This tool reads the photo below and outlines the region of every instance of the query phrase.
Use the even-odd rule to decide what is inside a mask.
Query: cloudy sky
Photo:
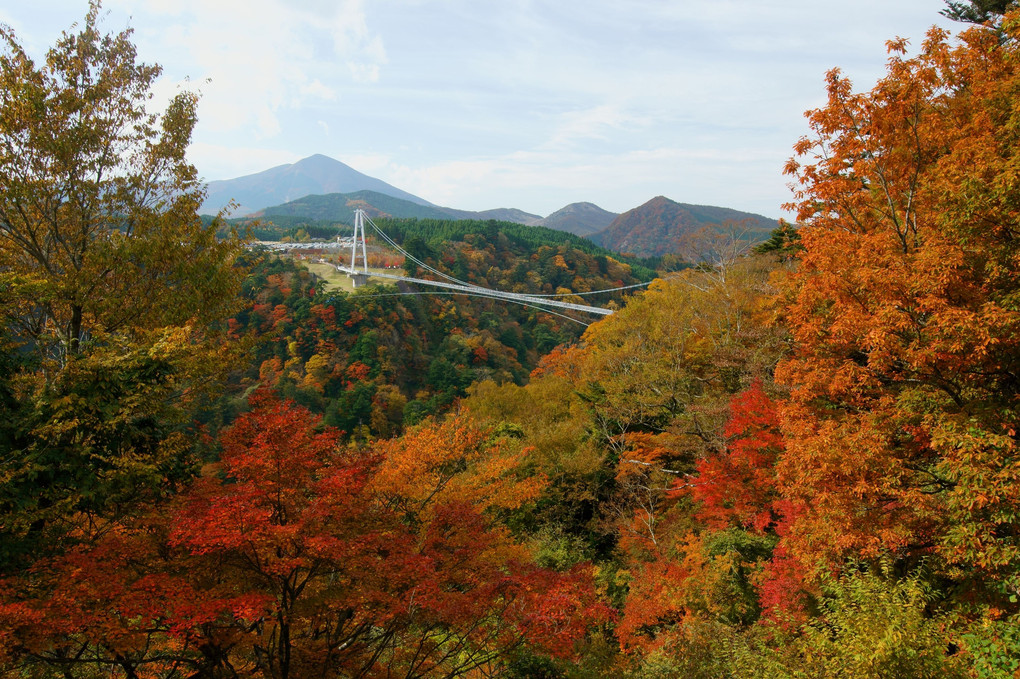
[[[824,102],[823,73],[838,65],[862,90],[871,86],[884,70],[887,39],[902,35],[918,46],[930,25],[959,28],[939,16],[941,0],[437,0],[106,0],[104,27],[113,32],[132,26],[142,60],[164,65],[161,94],[173,93],[185,80],[204,97],[190,157],[206,180],[234,178],[321,152],[437,204],[473,210],[512,206],[544,216],[572,201],[590,201],[616,213],[628,210],[660,194],[681,202],[726,206],[778,217],[790,194],[781,171],[795,141],[807,132],[803,112]],[[40,57],[61,32],[87,13],[87,0],[41,0],[0,8],[0,21],[10,25],[31,54]]]

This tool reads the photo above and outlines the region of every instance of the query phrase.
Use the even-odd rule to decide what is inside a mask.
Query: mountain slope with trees
[[[243,408],[243,394],[257,384],[270,387],[325,417],[325,421],[344,430],[348,436],[390,436],[425,417],[448,409],[470,384],[483,378],[522,384],[541,356],[560,344],[574,341],[592,318],[568,312],[569,317],[499,300],[417,291],[413,285],[401,283],[359,289],[352,294],[328,290],[296,261],[280,259],[267,253],[251,259],[252,275],[244,289],[251,306],[229,321],[234,338],[246,337],[254,344],[249,366],[235,377],[231,398],[241,400],[225,407],[227,413]],[[618,261],[585,240],[564,233],[512,224],[415,220],[383,221],[379,226],[421,262],[465,282],[503,291],[548,295],[574,302],[618,306],[626,299],[620,291],[585,297],[570,295],[634,285],[653,276],[650,270]],[[409,260],[403,265],[412,276],[432,276]]]
[[[280,217],[299,218],[314,222],[336,222],[352,224],[355,211],[362,208],[372,218],[382,217],[447,219],[451,218],[443,209],[412,202],[374,191],[364,190],[347,193],[337,193],[308,195],[281,205],[273,205],[257,212],[252,216],[270,221],[279,221]]]
[[[762,216],[721,207],[680,204],[661,195],[638,207],[617,216],[605,229],[587,236],[594,242],[615,252],[625,252],[647,257],[683,253],[692,249],[692,239],[708,227],[729,224],[738,225],[746,240],[752,243],[764,240],[777,225],[776,221]]]

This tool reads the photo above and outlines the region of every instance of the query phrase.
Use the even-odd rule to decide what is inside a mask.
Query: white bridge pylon
[[[368,267],[366,249],[364,221],[365,215],[364,211],[360,208],[355,211],[353,240],[351,250],[351,262],[350,267],[351,271],[356,270],[356,263],[359,229],[361,236],[361,246],[363,269],[363,274],[369,274]]]
[[[354,236],[352,240],[350,266],[336,266],[337,270],[346,273],[353,281],[356,288],[367,283],[369,277],[379,278],[441,288],[470,295],[501,299],[530,306],[559,308],[601,315],[609,315],[613,313],[611,309],[572,303],[537,296],[493,290],[461,281],[439,271],[418,260],[401,248],[376,226],[361,209],[356,209],[354,217]],[[430,272],[447,280],[441,281],[400,276],[368,271],[365,236],[365,223],[366,219],[383,239],[404,256]],[[361,271],[357,266],[357,256],[360,244],[362,263]]]

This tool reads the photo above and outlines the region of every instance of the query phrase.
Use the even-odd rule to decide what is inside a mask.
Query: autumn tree
[[[213,466],[170,507],[170,526],[158,512],[108,531],[95,542],[39,563],[28,575],[0,580],[0,659],[22,669],[60,668],[64,676],[84,677],[105,671],[115,676],[322,677],[448,677],[498,674],[520,650],[569,658],[589,627],[607,622],[611,614],[594,589],[590,565],[559,572],[531,564],[530,553],[499,521],[499,513],[532,499],[541,481],[515,477],[521,451],[501,453],[485,431],[456,422],[425,425],[375,451],[343,448],[338,430],[326,428],[308,411],[259,391],[252,400],[252,409],[222,435],[222,462]]]
[[[751,373],[770,369],[781,350],[777,336],[750,321],[768,287],[769,262],[749,259],[703,270],[688,270],[654,284],[615,315],[589,328],[583,338],[583,348],[571,356],[580,395],[588,404],[599,438],[622,454],[628,434],[668,434],[674,438],[675,447],[685,446],[690,459],[705,446],[718,446],[728,395],[738,390]]]
[[[175,95],[161,114],[150,111],[153,86],[161,68],[139,62],[128,30],[112,36],[99,32],[99,3],[94,1],[79,33],[64,33],[39,66],[29,57],[10,28],[4,27],[0,74],[4,94],[0,111],[0,248],[5,283],[15,298],[3,308],[6,322],[45,359],[55,359],[61,365],[84,349],[81,345],[133,327],[154,328],[219,318],[231,300],[220,292],[236,277],[223,263],[236,252],[235,245],[216,241],[215,229],[203,226],[196,212],[204,194],[195,169],[184,158],[196,120],[197,95],[187,91]]]
[[[776,488],[775,464],[784,447],[776,405],[764,392],[761,380],[756,380],[748,389],[732,399],[730,408],[731,414],[724,431],[728,440],[724,451],[706,457],[697,462],[697,480],[689,483],[678,482],[676,486],[682,491],[686,490],[699,503],[698,518],[711,528],[741,527],[763,532],[774,525],[778,517],[777,503],[780,498]]]
[[[669,655],[675,675],[798,676],[955,676],[974,670],[1012,672],[1015,636],[1006,631],[1016,619],[1020,567],[1018,422],[1017,189],[1016,170],[1017,14],[1005,14],[1001,35],[983,28],[970,29],[956,41],[933,29],[917,57],[908,58],[904,41],[892,42],[888,73],[870,92],[859,93],[837,72],[829,73],[829,104],[808,114],[813,136],[801,140],[787,171],[799,181],[795,191],[802,248],[779,282],[782,321],[792,330],[792,353],[777,365],[776,380],[793,392],[778,402],[753,389],[733,401],[725,449],[707,454],[678,486],[698,504],[687,534],[673,530],[655,556],[634,569],[618,632],[628,652],[647,659]],[[688,671],[687,657],[726,656],[736,663],[718,674],[707,661]],[[705,639],[705,627],[720,633]]]
[[[782,261],[786,261],[792,258],[801,248],[799,236],[795,227],[784,220],[780,220],[780,226],[773,230],[768,239],[754,247],[754,252],[760,254],[772,253]]]
[[[34,542],[48,529],[67,534],[70,517],[125,510],[137,496],[158,494],[189,475],[189,443],[178,435],[191,401],[221,372],[226,354],[217,338],[217,325],[233,307],[242,272],[232,265],[242,246],[238,239],[217,240],[216,224],[205,226],[196,213],[204,192],[195,170],[184,158],[196,119],[197,95],[183,91],[172,98],[162,112],[152,110],[152,90],[161,69],[138,61],[130,30],[108,35],[101,32],[99,2],[93,2],[81,27],[63,34],[39,64],[30,57],[10,27],[0,27],[0,317],[6,350],[15,356],[6,384],[18,406],[10,446],[0,458],[0,529],[5,547]]]
[[[695,646],[706,642],[696,632],[700,627],[724,625],[739,629],[757,622],[762,615],[770,619],[779,614],[785,620],[802,613],[802,573],[791,567],[782,541],[791,508],[780,495],[775,477],[775,464],[784,448],[776,402],[765,394],[761,380],[755,379],[749,388],[730,399],[729,418],[724,428],[725,445],[722,450],[710,452],[698,462],[694,473],[674,478],[672,496],[693,504],[685,520],[666,522],[655,547],[646,559],[632,566],[630,588],[617,633],[628,652],[668,647],[682,656],[696,651]]]
[[[792,387],[792,398],[784,408],[787,451],[776,466],[781,491],[807,508],[792,529],[801,560],[832,563],[852,554],[872,559],[891,551],[907,562],[937,553],[953,577],[1000,601],[1016,592],[1020,562],[1020,465],[1016,437],[1020,416],[1020,323],[1017,232],[1017,114],[1013,102],[1020,80],[1016,13],[1004,16],[1005,41],[980,27],[965,31],[956,43],[944,32],[933,28],[916,58],[906,58],[904,41],[892,42],[888,73],[870,92],[856,93],[838,70],[828,74],[828,103],[808,115],[813,135],[802,140],[786,171],[797,179],[795,207],[802,225],[800,267],[788,278],[786,318],[795,340],[795,353],[777,369],[777,378]]]
[[[978,676],[1010,676],[990,668],[973,674],[968,667],[969,658],[957,652],[947,642],[947,631],[954,623],[953,617],[937,609],[938,593],[920,572],[897,577],[887,563],[872,571],[850,570],[839,579],[826,577],[816,616],[794,633],[777,628],[760,628],[740,639],[729,638],[728,648],[715,647],[730,660],[730,675],[749,679],[779,677],[870,677],[888,679],[943,677],[947,679]]]
[[[253,412],[241,418],[223,437],[222,472],[228,483],[211,474],[200,480],[184,499],[169,540],[191,564],[204,600],[211,604],[236,595],[262,603],[251,617],[230,612],[215,619],[214,624],[239,642],[221,651],[231,664],[268,678],[319,675],[332,665],[357,666],[373,656],[368,648],[395,611],[393,594],[405,590],[419,560],[410,552],[407,537],[374,508],[364,489],[377,458],[367,455],[346,457],[338,454],[338,431],[315,432],[318,417],[262,393],[253,400]],[[213,628],[205,629],[210,644],[217,635]]]

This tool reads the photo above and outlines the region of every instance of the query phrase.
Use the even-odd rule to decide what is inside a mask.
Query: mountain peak
[[[339,167],[349,168],[351,167],[342,162],[331,157],[321,154],[314,154],[297,161],[290,166],[293,167],[301,167],[305,168],[316,167]]]
[[[590,202],[578,202],[567,205],[537,223],[540,225],[555,229],[569,232],[581,236],[588,236],[604,229],[617,217],[616,213],[609,212]]]

